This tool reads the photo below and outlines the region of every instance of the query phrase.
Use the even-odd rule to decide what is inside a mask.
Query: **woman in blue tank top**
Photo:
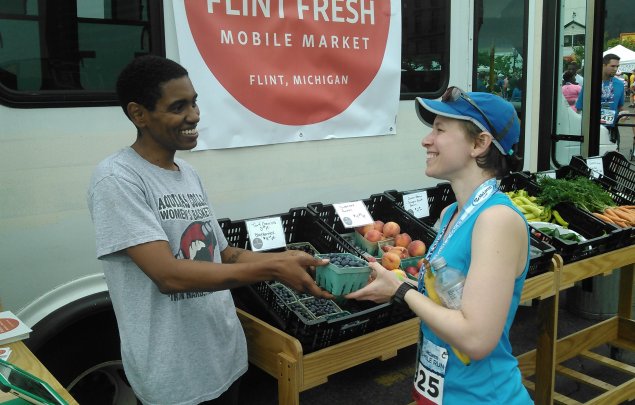
[[[460,304],[455,310],[441,305],[433,286],[424,275],[433,276],[435,269],[421,269],[418,287],[403,281],[377,263],[371,263],[374,280],[362,289],[350,294],[346,298],[385,302],[391,300],[399,304],[408,305],[421,320],[421,331],[412,396],[418,404],[529,404],[533,403],[521,380],[521,375],[509,341],[509,331],[517,309],[529,264],[529,232],[525,218],[513,205],[507,196],[498,190],[496,181],[511,171],[518,170],[520,159],[513,153],[520,134],[519,120],[512,104],[493,94],[476,92],[468,93],[450,86],[440,101],[416,98],[416,110],[420,119],[433,129],[421,142],[427,152],[425,175],[450,182],[457,201],[441,211],[439,233],[425,256],[430,262],[443,256],[448,266],[459,270],[465,277]]]

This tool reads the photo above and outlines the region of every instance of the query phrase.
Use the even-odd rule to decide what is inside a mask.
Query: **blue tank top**
[[[489,404],[524,405],[533,403],[521,380],[521,375],[516,358],[512,354],[509,333],[520,299],[524,282],[529,266],[529,245],[527,263],[522,274],[515,279],[513,294],[502,335],[492,352],[486,357],[480,360],[473,360],[469,366],[465,366],[455,355],[448,344],[444,342],[431,331],[424,322],[421,322],[421,331],[428,340],[448,350],[449,357],[446,370],[444,390],[444,404],[454,405],[469,404]],[[486,202],[461,226],[447,243],[442,253],[449,267],[453,267],[467,274],[471,260],[471,237],[475,222],[480,212],[494,205],[507,205],[524,218],[523,214],[517,209],[505,194],[499,191]],[[451,219],[457,208],[456,202],[446,210],[445,215],[442,219],[440,229],[444,229]]]

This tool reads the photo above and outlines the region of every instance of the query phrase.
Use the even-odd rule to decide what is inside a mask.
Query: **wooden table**
[[[608,275],[616,268],[621,268],[618,307],[618,312],[616,316],[561,339],[557,339],[558,293],[554,297],[540,302],[545,304],[540,312],[540,331],[537,349],[519,356],[519,364],[525,378],[536,374],[536,382],[524,381],[525,385],[535,393],[535,403],[539,405],[556,403],[571,404],[579,404],[579,402],[554,391],[556,372],[602,390],[602,394],[591,400],[586,404],[617,404],[627,400],[635,399],[635,367],[595,353],[590,350],[607,343],[612,346],[635,351],[635,323],[631,318],[632,301],[635,261],[635,244],[572,263],[562,265],[557,278],[556,292],[572,287],[575,282],[599,275]],[[617,386],[613,386],[566,367],[562,363],[576,356],[581,356],[585,358],[623,372],[632,378]]]
[[[9,362],[47,382],[55,391],[71,405],[79,404],[46,368],[24,344],[22,341],[12,343],[3,347],[9,346],[13,350],[8,360]],[[17,398],[11,394],[0,392],[0,404]]]
[[[419,319],[415,318],[336,344],[314,352],[304,355],[300,342],[292,336],[237,308],[238,315],[241,321],[247,337],[250,362],[278,380],[279,405],[299,405],[299,393],[324,383],[330,375],[374,359],[384,360],[396,356],[398,350],[417,343]]]
[[[595,353],[589,350],[604,344],[635,351],[635,323],[631,318],[633,281],[635,265],[635,244],[620,249],[577,262],[564,265],[560,279],[561,289],[570,288],[574,282],[598,275],[609,274],[615,269],[620,268],[620,279],[618,308],[616,316],[591,326],[581,331],[557,340],[555,365],[558,373],[572,377],[585,384],[591,385],[601,390],[602,394],[587,402],[587,404],[616,404],[629,400],[635,399],[635,367]],[[626,375],[630,375],[630,379],[617,386],[604,383],[586,375],[573,373],[560,363],[577,356],[581,356],[621,371]],[[554,392],[553,400],[566,403],[572,403],[570,398]]]
[[[419,318],[413,318],[305,355],[301,345],[297,339],[242,310],[236,309],[247,338],[250,362],[276,379],[278,383],[279,404],[299,405],[299,393],[327,382],[328,376],[374,359],[384,360],[395,356],[399,350],[417,343],[419,332]],[[548,311],[558,304],[551,302],[544,306],[545,326],[539,332],[538,346],[539,350],[526,360],[526,367],[539,370],[546,366],[547,371],[539,373],[537,377],[540,387],[553,385],[542,380],[553,378],[553,361],[555,353],[553,333],[558,318]],[[548,301],[557,301],[556,287],[558,272],[561,265],[557,256],[552,262],[552,270],[526,280],[521,300],[538,299]]]

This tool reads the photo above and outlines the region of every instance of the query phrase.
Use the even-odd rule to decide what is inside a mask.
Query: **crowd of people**
[[[523,83],[520,77],[514,76],[510,76],[500,73],[497,75],[495,80],[491,81],[488,76],[488,72],[480,71],[477,76],[476,90],[479,92],[486,92],[493,93],[510,102],[519,102],[522,100],[523,88]]]

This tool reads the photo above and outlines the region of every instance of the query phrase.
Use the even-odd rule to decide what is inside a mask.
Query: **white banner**
[[[401,8],[399,0],[173,0],[180,62],[188,71],[197,92],[201,115],[197,150],[226,148],[325,139],[395,134],[401,71]]]

